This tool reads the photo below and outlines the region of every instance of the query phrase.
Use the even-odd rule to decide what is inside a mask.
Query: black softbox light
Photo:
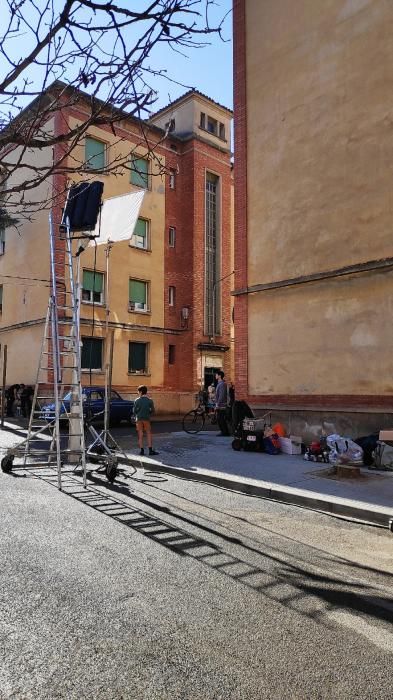
[[[65,231],[67,220],[69,221],[70,231],[94,231],[97,221],[100,209],[104,184],[98,180],[93,182],[82,182],[71,186],[69,192],[60,227],[61,232]]]

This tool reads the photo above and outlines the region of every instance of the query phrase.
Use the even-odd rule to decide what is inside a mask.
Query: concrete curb
[[[371,503],[347,499],[296,488],[284,486],[280,484],[244,478],[219,472],[197,469],[192,470],[163,464],[152,459],[131,456],[129,459],[119,458],[119,463],[128,464],[134,467],[141,467],[148,470],[166,473],[177,477],[200,482],[243,493],[247,495],[270,499],[280,502],[326,513],[392,529],[393,511],[393,503],[391,509],[375,505]]]

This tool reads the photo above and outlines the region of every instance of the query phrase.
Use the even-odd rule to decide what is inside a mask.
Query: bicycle
[[[212,425],[218,422],[215,411],[209,411],[208,407],[201,401],[199,401],[197,407],[186,413],[183,418],[182,421],[183,430],[187,433],[191,434],[195,434],[201,431],[207,419]]]

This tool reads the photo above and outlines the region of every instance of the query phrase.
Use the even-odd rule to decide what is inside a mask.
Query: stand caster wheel
[[[8,473],[11,472],[13,464],[14,459],[14,455],[7,455],[1,459],[1,468],[4,473]]]
[[[106,478],[107,478],[109,482],[113,483],[116,477],[117,473],[117,464],[109,463],[106,466],[105,470]]]

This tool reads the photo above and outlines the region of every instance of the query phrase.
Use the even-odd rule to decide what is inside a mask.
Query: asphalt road
[[[393,654],[393,535],[381,530],[175,478],[124,468],[113,487],[98,475],[92,475],[87,490],[82,489],[80,479],[70,472],[63,493],[57,492],[55,474],[42,470],[39,478],[16,469],[9,476],[0,472],[1,537],[0,542],[0,699],[178,700],[345,699],[390,698]]]

